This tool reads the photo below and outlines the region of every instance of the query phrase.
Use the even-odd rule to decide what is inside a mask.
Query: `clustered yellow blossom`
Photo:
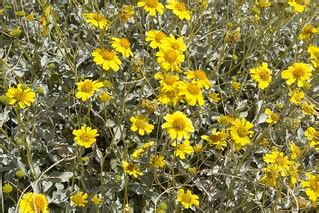
[[[21,213],[49,213],[48,206],[48,201],[45,195],[42,194],[29,192],[23,195],[19,203],[19,209]]]
[[[166,115],[164,118],[166,122],[162,124],[162,128],[167,130],[168,136],[172,139],[176,139],[180,140],[184,138],[184,139],[188,139],[190,138],[190,134],[195,131],[195,130],[191,121],[183,112],[178,111],[174,112],[174,113]]]
[[[70,196],[71,201],[74,206],[83,207],[87,204],[88,200],[87,202],[88,194],[81,191],[78,191],[77,193]]]
[[[177,199],[183,206],[183,207],[187,209],[193,206],[198,206],[199,204],[199,199],[198,195],[193,194],[189,189],[185,192],[185,190],[184,189],[180,189],[179,191],[178,189]]]
[[[74,139],[75,143],[80,146],[82,146],[86,148],[90,148],[96,141],[96,137],[99,136],[97,129],[92,129],[91,127],[85,126],[81,126],[81,128],[79,129],[73,130],[72,134],[75,136]]]
[[[139,176],[143,175],[143,172],[140,171],[137,164],[129,162],[125,160],[122,161],[122,166],[124,173],[129,174],[127,175],[132,176],[136,178]]]
[[[272,79],[272,71],[268,68],[268,64],[264,62],[262,65],[252,69],[250,69],[250,72],[252,79],[258,82],[258,88],[263,89],[267,88],[269,85]]]
[[[9,104],[12,105],[16,105],[21,109],[23,109],[27,107],[30,107],[31,105],[35,100],[35,92],[32,91],[29,86],[19,83],[16,88],[13,87],[9,88],[5,95],[9,98]]]

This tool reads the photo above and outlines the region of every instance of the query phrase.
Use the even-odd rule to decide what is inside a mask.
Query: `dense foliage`
[[[137,0],[133,1],[119,0],[36,0],[30,1],[1,1],[0,6],[0,83],[0,160],[2,212],[43,212],[178,212],[249,211],[310,210],[316,208],[319,201],[319,126],[318,122],[319,22],[319,6],[316,0],[291,0],[276,2],[269,0],[236,1],[202,0]]]

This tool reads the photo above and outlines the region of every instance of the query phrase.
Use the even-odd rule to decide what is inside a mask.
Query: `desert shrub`
[[[1,194],[3,212],[157,212],[280,211],[310,210],[317,207],[319,196],[318,153],[319,145],[318,104],[319,30],[318,22],[319,6],[316,1],[306,0],[271,1],[265,0],[239,1],[204,1],[148,0],[126,1],[87,0],[59,1],[40,0],[4,2],[0,3],[1,38],[0,61],[1,100],[0,123]]]

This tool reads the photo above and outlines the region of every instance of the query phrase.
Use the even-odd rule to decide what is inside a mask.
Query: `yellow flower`
[[[48,213],[48,202],[46,196],[42,194],[38,194],[30,192],[31,193],[24,194],[19,203],[19,209],[21,213]]]
[[[312,62],[314,67],[319,68],[319,47],[314,45],[310,45],[307,50],[307,51],[310,55],[311,61]]]
[[[122,165],[124,172],[125,173],[136,178],[139,176],[143,175],[143,172],[139,171],[139,170],[136,164],[128,162],[129,161],[123,160],[122,163]]]
[[[315,174],[307,173],[306,176],[309,179],[306,181],[302,181],[301,184],[302,187],[305,188],[306,193],[310,200],[314,203],[316,203],[319,197],[319,175],[317,174]]]
[[[139,0],[137,6],[139,7],[143,7],[145,11],[147,11],[148,12],[150,16],[156,16],[156,14],[157,12],[162,15],[164,11],[164,6],[157,0]]]
[[[146,153],[148,149],[149,148],[153,146],[154,142],[152,141],[149,142],[144,144],[139,148],[135,149],[131,156],[134,160],[140,159],[142,155]]]
[[[7,194],[13,191],[13,188],[11,184],[7,183],[5,183],[2,187],[2,189],[3,193],[7,193]]]
[[[216,92],[212,92],[210,93],[209,94],[209,100],[214,103],[219,103],[221,99],[220,97],[220,93]]]
[[[241,88],[241,83],[239,82],[232,81],[231,84],[231,88],[236,91],[239,91]]]
[[[290,101],[293,103],[297,105],[301,104],[301,102],[303,99],[305,95],[305,93],[304,92],[299,90],[300,89],[295,89],[297,90],[294,90],[290,92],[289,93],[290,98],[291,96]]]
[[[132,117],[131,116],[130,120],[132,123],[131,130],[135,132],[137,130],[140,135],[144,135],[146,132],[147,134],[151,133],[154,128],[154,125],[148,123],[149,119],[145,116],[143,115],[140,115]]]
[[[304,101],[301,106],[301,108],[304,114],[307,115],[314,115],[316,112],[317,111],[313,108],[315,107],[314,104],[311,103],[307,101]]]
[[[90,148],[96,141],[96,137],[99,136],[98,131],[95,129],[90,128],[92,127],[82,126],[80,127],[82,128],[75,130],[74,129],[72,133],[75,137],[74,140],[76,144],[82,146],[86,148]]]
[[[205,89],[209,89],[211,86],[212,85],[207,76],[205,72],[206,71],[200,70],[196,70],[192,71],[190,69],[187,73],[187,74],[186,78],[188,79],[192,79],[196,81],[196,83],[205,88]]]
[[[208,4],[208,0],[202,0],[201,3],[201,9],[204,10],[207,8]]]
[[[91,201],[97,206],[101,205],[103,200],[102,199],[100,195],[96,194],[91,198]]]
[[[225,130],[218,131],[214,128],[213,130],[212,128],[212,133],[209,135],[202,135],[201,137],[202,139],[207,141],[210,144],[215,146],[217,148],[215,149],[223,150],[227,145],[227,139],[228,135]]]
[[[187,209],[193,206],[198,206],[199,204],[199,197],[191,192],[190,190],[187,190],[185,194],[185,192],[184,189],[180,189],[179,191],[178,189],[177,199],[184,207],[185,208]]]
[[[167,129],[167,131],[171,139],[176,139],[180,140],[184,138],[187,139],[191,138],[190,137],[190,133],[194,132],[195,130],[192,123],[190,119],[188,119],[186,115],[183,113],[179,111],[177,111],[172,114],[169,114],[164,117],[164,118],[166,122],[160,126],[164,129]]]
[[[291,159],[294,160],[298,158],[299,157],[301,152],[300,147],[295,144],[291,142],[290,144],[289,142],[289,146],[291,154]]]
[[[258,0],[256,3],[256,5],[262,8],[266,8],[271,6],[272,4],[272,3],[268,1],[270,0]]]
[[[179,19],[184,20],[182,19],[189,20],[191,19],[191,12],[187,9],[185,4],[182,2],[181,2],[174,0],[167,0],[168,4],[167,6],[166,4],[166,8],[172,10],[175,15],[179,17]]]
[[[309,147],[315,148],[316,151],[319,151],[319,131],[312,127],[308,127],[304,134],[307,138],[309,142],[310,142]]]
[[[27,15],[27,20],[29,21],[33,21],[34,19],[35,18],[33,13]]]
[[[290,85],[297,81],[297,86],[300,87],[304,87],[306,82],[309,81],[312,75],[312,69],[313,69],[311,65],[303,63],[294,63],[293,65],[289,66],[287,70],[282,71],[281,76],[283,79],[287,79],[286,80],[287,85]]]
[[[164,32],[156,30],[150,30],[152,31],[147,31],[146,34],[146,40],[147,42],[151,42],[150,45],[151,48],[154,49],[158,48],[161,44],[161,43],[167,36]]]
[[[194,174],[199,170],[195,167],[189,167],[188,170],[189,173]]]
[[[190,106],[195,106],[197,102],[199,106],[203,106],[205,103],[201,88],[201,86],[195,82],[188,83],[180,82],[180,86],[179,84],[180,90],[180,95],[183,96],[186,101]]]
[[[163,155],[152,154],[149,160],[149,165],[154,168],[163,168],[165,166],[165,162],[166,162]]]
[[[27,85],[23,85],[20,83],[19,83],[16,88],[9,88],[5,95],[9,98],[9,103],[10,105],[14,105],[17,104],[21,110],[27,107],[30,107],[33,102],[34,102],[35,98],[35,94]]]
[[[289,183],[291,187],[294,187],[299,181],[298,166],[300,165],[297,163],[292,161],[292,164],[290,165],[289,174],[290,177],[288,178],[290,179]]]
[[[251,142],[250,139],[254,133],[255,132],[249,130],[255,126],[252,124],[244,118],[241,119],[237,119],[233,122],[231,127],[230,128],[230,134],[237,148],[240,148],[245,145],[250,143]]]
[[[177,51],[173,49],[160,49],[160,51],[156,53],[157,59],[157,61],[160,65],[162,69],[169,71],[179,71],[180,69],[181,64],[184,60],[185,57],[184,56],[180,51]]]
[[[135,12],[133,6],[129,5],[123,5],[119,13],[119,16],[121,20],[125,22],[129,20],[132,16],[133,17]]]
[[[127,38],[120,38],[112,37],[113,43],[112,41],[112,46],[116,51],[121,53],[124,56],[122,57],[129,58],[131,56],[133,56],[133,53],[130,46],[131,46],[131,44]]]
[[[295,13],[302,13],[306,8],[310,1],[311,0],[288,0],[288,3],[292,8]]]
[[[252,79],[258,82],[258,86],[260,89],[264,89],[268,87],[272,79],[272,71],[268,68],[268,64],[264,62],[262,65],[252,69],[250,69],[250,74]]]
[[[16,171],[15,175],[19,178],[21,178],[25,176],[25,172],[21,169],[20,169]]]
[[[263,159],[267,164],[271,164],[267,166],[273,166],[276,171],[281,174],[282,177],[286,177],[288,174],[290,170],[290,167],[292,163],[288,158],[288,157],[284,155],[284,153],[277,150],[273,150],[273,151],[267,154],[263,157]]]
[[[298,37],[301,40],[306,40],[313,36],[315,34],[319,32],[319,29],[314,26],[310,24],[305,24],[302,28],[300,33]]]
[[[228,126],[230,125],[236,120],[235,117],[228,115],[222,115],[217,118],[218,123],[219,123],[224,126]]]
[[[99,49],[95,49],[92,54],[94,62],[99,65],[102,65],[102,68],[107,71],[107,70],[111,69],[115,71],[118,71],[122,63],[119,59],[117,55],[111,50],[106,49],[102,48],[97,48]]]
[[[170,36],[163,39],[160,45],[160,48],[167,49],[173,49],[178,51],[183,52],[186,50],[186,43],[185,45],[183,37],[180,37],[176,39],[174,35],[170,35]]]
[[[168,90],[161,89],[160,92],[158,99],[160,103],[164,105],[175,106],[178,104],[181,99],[180,95],[180,91],[178,87],[174,89],[176,90],[172,90],[166,91]]]
[[[102,102],[106,102],[110,101],[111,97],[112,98],[107,91],[102,92],[99,96],[99,98]]]
[[[145,150],[153,146],[154,145],[154,141],[150,141],[148,142],[144,144],[143,144],[142,148]]]
[[[77,192],[77,193],[71,196],[70,197],[71,200],[74,205],[80,207],[84,207],[87,203],[88,194],[80,191]]]
[[[145,99],[141,101],[141,105],[147,112],[151,113],[155,112],[159,104],[157,100],[156,99],[154,100]]]
[[[105,18],[101,13],[95,12],[97,13],[83,13],[84,18],[87,23],[91,23],[94,26],[102,30],[107,30],[107,29],[110,25],[110,21]]]
[[[164,73],[156,73],[154,76],[155,79],[159,81],[161,88],[163,91],[171,91],[176,89],[179,84],[179,76],[175,75],[168,74]]]
[[[26,12],[22,10],[20,11],[16,11],[15,15],[16,13],[16,15],[21,17],[26,16]]]
[[[177,142],[172,143],[172,146],[177,148],[176,149],[173,154],[181,159],[185,159],[185,154],[192,154],[194,151],[193,147],[191,146],[189,141],[187,140],[180,144],[177,144]]]
[[[94,81],[87,79],[86,80],[76,83],[77,87],[77,91],[78,90],[75,96],[77,97],[75,98],[81,99],[84,101],[88,100],[91,96],[93,96],[96,91],[98,91],[102,86],[103,88],[103,83],[96,80]]]
[[[204,148],[202,143],[200,143],[195,145],[194,145],[193,149],[194,153],[199,153],[205,150],[204,149]]]
[[[263,168],[263,172],[265,173],[260,180],[263,183],[268,186],[273,187],[277,186],[278,175],[278,171],[277,171],[276,167],[270,166],[266,166],[268,167]]]
[[[146,150],[142,148],[137,148],[139,149],[135,149],[131,156],[134,160],[137,160],[141,158],[141,156],[148,150]]]
[[[19,37],[22,33],[23,31],[18,27],[13,29],[9,32],[9,34],[10,36],[15,37]]]
[[[279,120],[280,118],[278,114],[276,113],[275,113],[268,108],[266,108],[265,113],[266,115],[267,113],[268,117],[266,120],[267,123],[272,124],[272,123],[276,124]]]

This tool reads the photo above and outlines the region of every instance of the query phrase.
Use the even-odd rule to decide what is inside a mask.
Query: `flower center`
[[[144,129],[146,127],[146,123],[144,119],[137,119],[135,123],[135,125],[136,125],[138,129]]]
[[[174,128],[178,130],[182,130],[184,129],[186,125],[185,122],[183,118],[175,118],[172,125],[173,125]]]
[[[206,73],[204,71],[200,70],[195,70],[194,73],[195,77],[196,77],[201,80],[207,79]]]
[[[208,139],[214,143],[218,142],[220,139],[221,138],[217,135],[211,135],[208,137],[210,138]]]
[[[165,84],[169,85],[173,85],[176,81],[176,80],[175,76],[166,75],[164,79]]]
[[[184,151],[186,149],[186,145],[184,144],[180,144],[178,148],[180,151]]]
[[[281,166],[284,166],[286,164],[285,157],[279,156],[278,156],[277,160],[277,164]]]
[[[21,102],[25,100],[26,100],[27,92],[26,94],[22,88],[21,92],[20,90],[16,90],[16,92],[14,96],[16,98],[17,102]]]
[[[82,86],[81,90],[86,93],[90,93],[93,89],[93,83],[91,82],[84,82],[84,84]]]
[[[295,0],[296,2],[297,3],[302,5],[306,4],[305,1],[306,0]]]
[[[186,194],[184,194],[183,197],[183,201],[186,203],[191,203],[191,196],[190,196]]]
[[[308,181],[310,182],[310,187],[313,191],[318,192],[319,190],[319,178],[316,178],[313,180]]]
[[[269,73],[265,70],[261,71],[261,73],[259,75],[262,80],[265,81],[269,80]]]
[[[173,99],[178,97],[178,93],[176,91],[172,90],[171,91],[167,91],[165,94],[169,99]]]
[[[80,139],[85,142],[88,142],[90,139],[90,135],[87,133],[83,133],[80,135]]]
[[[129,39],[123,38],[125,39],[121,39],[119,43],[120,43],[120,45],[126,49],[129,49],[131,44],[130,43],[128,40]]]
[[[170,62],[171,63],[175,62],[175,61],[177,57],[177,55],[175,51],[173,50],[170,50],[166,51],[164,56],[166,61]]]
[[[197,95],[200,94],[200,89],[198,85],[191,83],[193,84],[188,84],[187,87],[188,92],[193,95]]]
[[[44,208],[45,204],[43,199],[40,197],[35,196],[35,197],[32,204],[33,210],[35,206],[36,210],[41,212]]]
[[[304,76],[305,74],[304,69],[300,67],[298,67],[294,69],[293,72],[293,76],[296,78],[300,78]]]
[[[105,19],[104,16],[101,15],[101,14],[97,14],[92,18],[96,21],[99,22],[104,20]]]
[[[100,54],[102,55],[103,59],[110,61],[114,59],[115,58],[115,54],[113,52],[106,50],[101,50],[101,53]]]
[[[165,39],[166,34],[162,32],[157,32],[155,36],[155,40],[158,42],[160,42],[164,37]]]
[[[146,0],[145,3],[145,5],[152,8],[156,8],[159,2],[157,1],[159,0]]]
[[[237,130],[238,135],[241,137],[246,137],[248,134],[248,130],[244,127],[238,127]]]
[[[180,46],[178,42],[172,42],[171,45],[172,48],[176,50],[177,50],[181,47]]]
[[[82,204],[84,200],[82,197],[83,196],[78,196],[80,195],[76,196],[73,198],[73,202],[76,204]]]
[[[180,2],[178,3],[176,3],[175,8],[180,11],[185,11],[186,9],[185,4]]]
[[[270,116],[273,121],[275,122],[279,120],[279,118],[278,114],[274,113],[272,114],[270,115],[272,116]]]
[[[315,58],[315,59],[319,60],[319,51],[315,51],[313,54]]]
[[[126,170],[130,172],[134,172],[135,170],[135,165],[131,163],[129,163],[129,164],[126,168]]]

